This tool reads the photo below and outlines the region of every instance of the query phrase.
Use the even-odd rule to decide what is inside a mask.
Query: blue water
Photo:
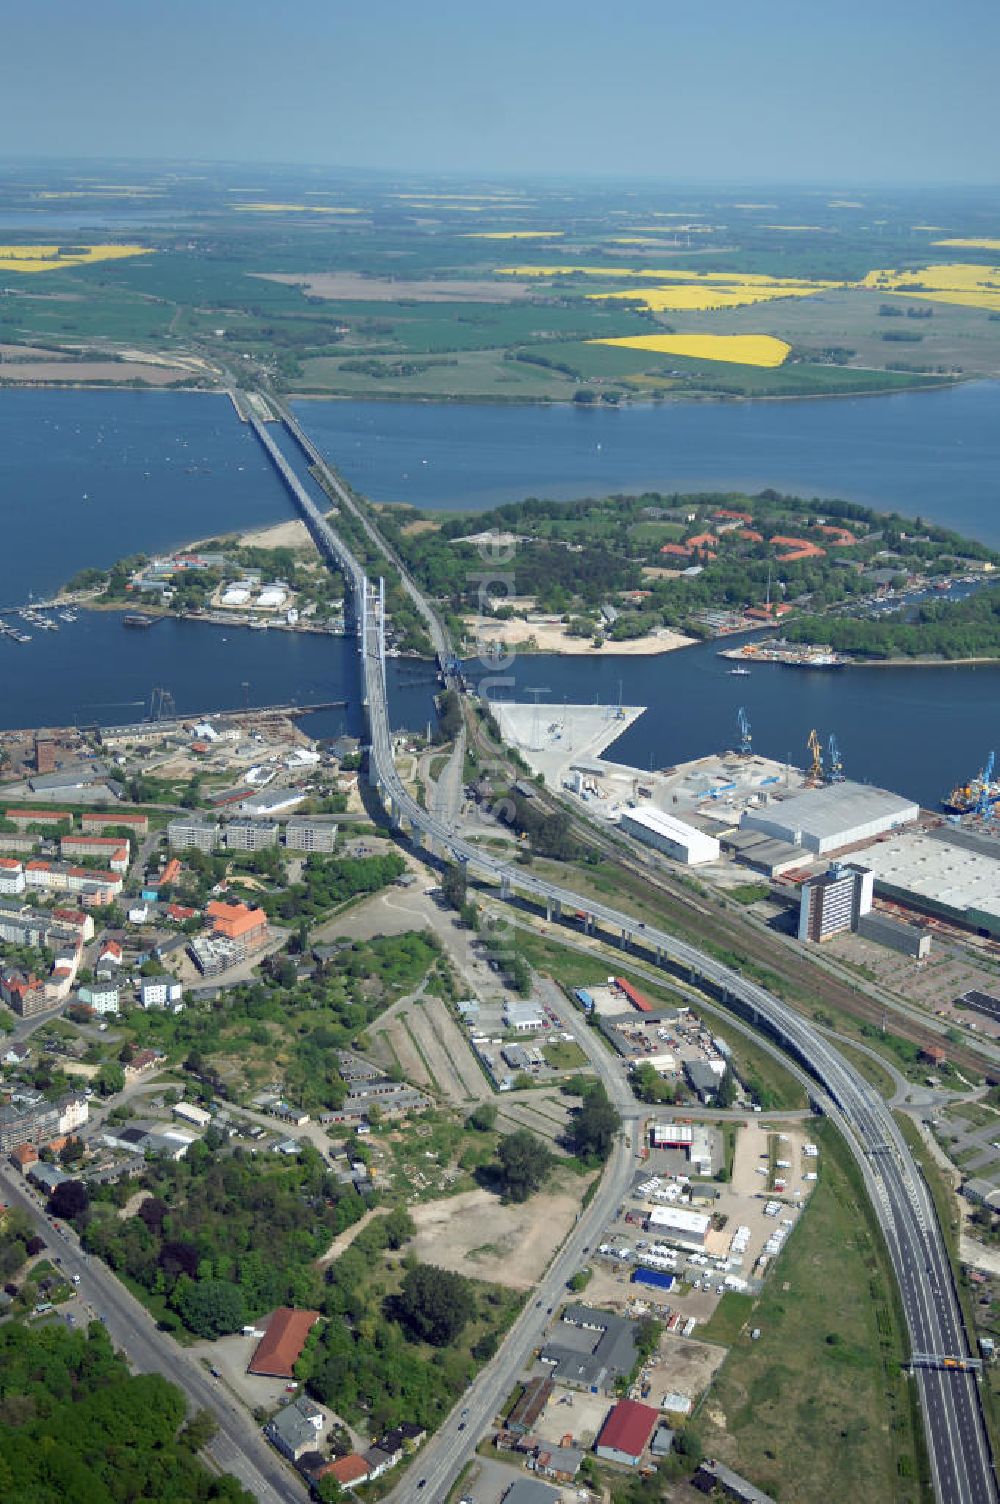
[[[738,483],[843,492],[878,505],[920,511],[997,541],[1000,388],[983,384],[954,391],[847,402],[667,407],[583,414],[567,410],[303,403],[308,427],[355,483],[384,498],[406,443],[412,446],[415,500],[479,505],[512,495],[623,490],[642,485],[735,486],[738,466],[761,465]],[[82,566],[293,515],[285,490],[225,398],[174,393],[0,393],[0,605],[51,589]],[[862,670],[826,675],[757,667],[749,678],[733,679],[711,644],[654,658],[518,658],[508,697],[526,699],[528,686],[548,686],[550,704],[618,701],[649,706],[647,714],[612,748],[614,756],[640,767],[662,766],[734,745],[737,706],[749,708],[757,750],[802,764],[808,731],[836,732],[850,777],[886,785],[932,805],[959,779],[977,770],[992,745],[1000,749],[1000,667]],[[164,621],[145,633],[127,632],[116,614],[85,614],[22,646],[0,639],[0,727],[130,721],[142,715],[156,686],[170,690],[181,714],[280,701],[349,700],[349,706],[306,722],[318,736],[359,731],[356,654],[350,641]],[[426,667],[395,659],[388,666],[394,724],[422,729],[432,714],[433,682]],[[351,427],[362,448],[349,463],[345,436]],[[863,492],[837,480],[854,468],[864,482]],[[650,474],[667,454],[673,474]],[[304,475],[294,444],[281,444]],[[767,434],[778,430],[783,440],[768,449]],[[698,472],[697,444],[704,443],[703,473]]]
[[[54,590],[83,566],[106,566],[132,552],[151,552],[227,530],[266,524],[290,515],[286,494],[251,431],[237,420],[228,398],[213,394],[80,391],[6,391],[0,393],[0,511],[3,545],[0,549],[0,607]]]
[[[1000,546],[1000,383],[978,382],[950,389],[854,399],[704,404],[678,402],[610,409],[556,406],[438,405],[426,403],[302,401],[294,408],[319,447],[356,487],[376,501],[407,501],[421,507],[483,509],[531,495],[564,499],[621,492],[772,488],[805,496],[838,497],[934,520]]]

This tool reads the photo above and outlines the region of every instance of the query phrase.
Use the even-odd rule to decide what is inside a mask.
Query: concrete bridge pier
[[[626,949],[631,941],[632,937],[631,932],[624,928],[622,928],[620,932],[620,945],[622,949]]]
[[[590,913],[585,913],[584,918],[584,933],[587,935],[593,935],[594,931],[594,915]]]
[[[500,881],[500,896],[502,900],[508,901],[511,896],[511,882],[509,876],[505,874],[501,874]]]
[[[548,922],[560,921],[562,913],[561,902],[557,899],[546,898],[546,917]]]

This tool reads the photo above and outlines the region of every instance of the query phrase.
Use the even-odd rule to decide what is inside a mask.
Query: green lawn
[[[892,1501],[897,1504],[921,1500],[922,1445],[906,1380],[899,1370],[905,1340],[887,1257],[852,1162],[835,1132],[824,1123],[817,1128],[824,1147],[821,1177],[809,1205],[755,1304],[727,1295],[704,1330],[706,1338],[732,1343],[732,1350],[694,1421],[706,1451],[721,1456],[784,1504],[828,1504],[845,1499]],[[759,1328],[759,1340],[752,1341],[749,1330]]]

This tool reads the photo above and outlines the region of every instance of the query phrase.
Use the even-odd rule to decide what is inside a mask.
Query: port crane
[[[980,789],[975,811],[976,815],[985,821],[991,820],[994,812],[994,803],[991,793],[994,769],[996,760],[995,753],[991,750],[980,778]]]
[[[806,745],[812,756],[812,762],[807,781],[814,785],[822,783],[824,775],[823,750],[816,730],[812,729],[809,734]]]
[[[748,714],[745,708],[741,706],[738,710],[738,722],[740,737],[740,754],[748,757],[752,752],[752,737],[751,726]]]
[[[845,776],[843,768],[843,762],[840,754],[839,747],[835,734],[831,733],[828,740],[828,746],[829,782],[834,783],[845,781]]]

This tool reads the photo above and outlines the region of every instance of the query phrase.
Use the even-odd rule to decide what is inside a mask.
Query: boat
[[[993,776],[994,758],[991,756],[986,765],[974,778],[963,784],[957,785],[942,802],[946,811],[960,815],[970,813],[985,805],[991,808],[1000,805],[1000,779]]]
[[[57,612],[62,621],[68,623],[72,623],[76,621],[77,617],[75,613],[68,609],[64,609]]]
[[[128,628],[135,629],[148,629],[154,624],[155,618],[144,615],[140,613],[127,613],[123,618],[123,625]]]
[[[751,671],[747,668],[738,666],[728,670],[730,676],[749,676]]]
[[[846,660],[840,658],[834,653],[818,653],[817,654],[789,657],[785,657],[780,660],[783,666],[799,669],[828,670],[841,670],[846,667]]]

